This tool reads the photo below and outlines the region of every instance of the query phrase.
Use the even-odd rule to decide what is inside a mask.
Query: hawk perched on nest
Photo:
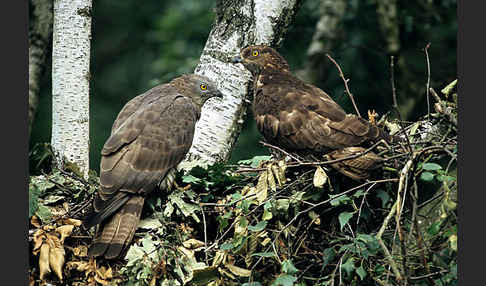
[[[242,63],[254,76],[254,98],[252,107],[258,129],[268,143],[281,147],[289,151],[307,154],[324,154],[331,151],[328,155],[335,159],[341,158],[364,151],[364,148],[355,146],[371,141],[376,141],[383,139],[391,143],[392,139],[384,130],[353,114],[347,114],[330,96],[320,89],[297,78],[290,72],[288,63],[279,53],[269,46],[256,45],[241,49],[240,55],[233,59],[233,63]],[[367,178],[367,169],[372,169],[381,158],[369,152],[365,157],[354,160],[347,160],[333,166],[349,177],[357,179]],[[345,166],[348,170],[338,169]]]
[[[215,96],[221,98],[222,94],[208,78],[193,74],[180,76],[168,83],[157,86],[129,101],[120,112],[113,124],[111,134],[105,143],[101,152],[100,179],[101,186],[93,203],[94,213],[85,220],[85,226],[89,227],[100,224],[88,254],[92,256],[103,256],[108,259],[118,257],[131,241],[137,227],[146,195],[153,191],[160,182],[163,189],[169,187],[167,181],[171,171],[182,160],[192,144],[196,121],[200,118],[201,106],[210,98]]]

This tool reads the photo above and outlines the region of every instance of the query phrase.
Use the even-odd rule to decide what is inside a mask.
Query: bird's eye
[[[207,90],[207,85],[205,84],[201,84],[200,87],[201,90]]]
[[[257,50],[253,50],[252,53],[253,56],[255,57],[259,55],[259,51]]]

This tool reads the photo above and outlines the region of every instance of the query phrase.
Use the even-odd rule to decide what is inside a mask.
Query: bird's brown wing
[[[317,152],[357,145],[367,140],[378,138],[382,135],[386,137],[377,127],[372,125],[367,121],[354,115],[346,114],[344,110],[325,93],[317,87],[292,80],[270,83],[256,89],[254,105],[254,110],[257,127],[267,140],[292,151],[299,150],[309,150]]]
[[[149,90],[133,98],[128,102],[124,106],[117,116],[112,126],[111,134],[113,134],[118,127],[128,118],[136,111],[139,109],[142,104],[147,103],[158,100],[160,98],[173,93],[171,86],[165,84],[156,86]]]
[[[192,144],[195,124],[199,114],[191,100],[175,92],[164,96],[154,101],[147,101],[142,104],[117,127],[106,142],[102,151],[102,156],[100,172],[100,189],[94,203],[96,215],[90,222],[94,224],[102,221],[89,252],[91,256],[103,255],[107,258],[113,258],[118,256],[131,240],[138,224],[144,201],[144,195],[152,191],[169,170],[174,167],[182,160]]]

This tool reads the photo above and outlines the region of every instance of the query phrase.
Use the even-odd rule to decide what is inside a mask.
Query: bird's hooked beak
[[[238,63],[242,63],[242,59],[240,55],[236,55],[238,56],[233,57],[232,62],[233,64]]]

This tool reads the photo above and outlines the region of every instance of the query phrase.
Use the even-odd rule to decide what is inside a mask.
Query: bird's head
[[[262,45],[253,45],[242,49],[239,55],[235,56],[232,60],[233,63],[242,63],[253,75],[257,75],[267,68],[270,68],[289,71],[289,67],[287,61],[274,49],[268,46]]]
[[[214,97],[223,98],[223,94],[219,91],[214,82],[205,76],[193,74],[188,74],[178,77],[171,82],[176,85],[180,92],[185,95],[190,97],[199,107],[202,107],[205,102],[210,98]]]

